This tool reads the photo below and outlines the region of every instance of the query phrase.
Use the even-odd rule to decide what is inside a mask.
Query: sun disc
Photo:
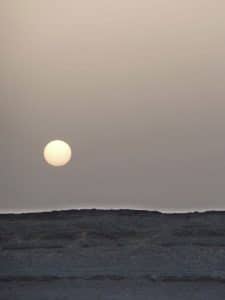
[[[72,155],[72,151],[70,145],[65,142],[61,140],[54,140],[52,141],[51,141],[45,146],[43,154],[45,161],[49,164],[56,167],[63,166],[67,164],[71,159]]]

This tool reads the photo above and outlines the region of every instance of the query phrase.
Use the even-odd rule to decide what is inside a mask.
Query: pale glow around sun
[[[50,142],[45,146],[43,154],[46,162],[51,165],[57,167],[66,165],[71,159],[72,155],[72,151],[70,145],[65,142],[61,140],[54,140]]]

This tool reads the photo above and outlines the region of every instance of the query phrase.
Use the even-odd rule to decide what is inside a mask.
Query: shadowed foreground
[[[13,215],[0,215],[0,300],[22,300],[30,299],[34,300],[81,299],[89,300],[112,299],[116,300],[151,299],[199,299],[225,299],[225,212],[214,212],[182,214],[164,214],[153,212],[126,210],[73,210],[57,212]]]

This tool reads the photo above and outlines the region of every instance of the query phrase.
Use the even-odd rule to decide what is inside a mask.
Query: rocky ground
[[[97,300],[105,299],[122,300],[175,299],[190,300],[225,299],[225,212],[215,212],[180,214],[163,214],[156,212],[125,210],[74,210],[46,213],[0,215],[0,300],[59,300],[70,300],[74,299]]]

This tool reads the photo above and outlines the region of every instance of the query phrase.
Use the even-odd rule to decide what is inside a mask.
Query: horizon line
[[[189,210],[183,210],[157,209],[134,208],[122,207],[115,208],[111,207],[79,207],[77,208],[69,208],[49,209],[51,208],[44,210],[39,209],[31,210],[27,210],[23,209],[19,210],[6,210],[0,211],[0,215],[12,215],[37,214],[65,212],[78,211],[137,211],[149,213],[170,214],[184,214],[205,213],[220,213],[225,212],[225,209],[203,209],[195,210],[197,209]]]

